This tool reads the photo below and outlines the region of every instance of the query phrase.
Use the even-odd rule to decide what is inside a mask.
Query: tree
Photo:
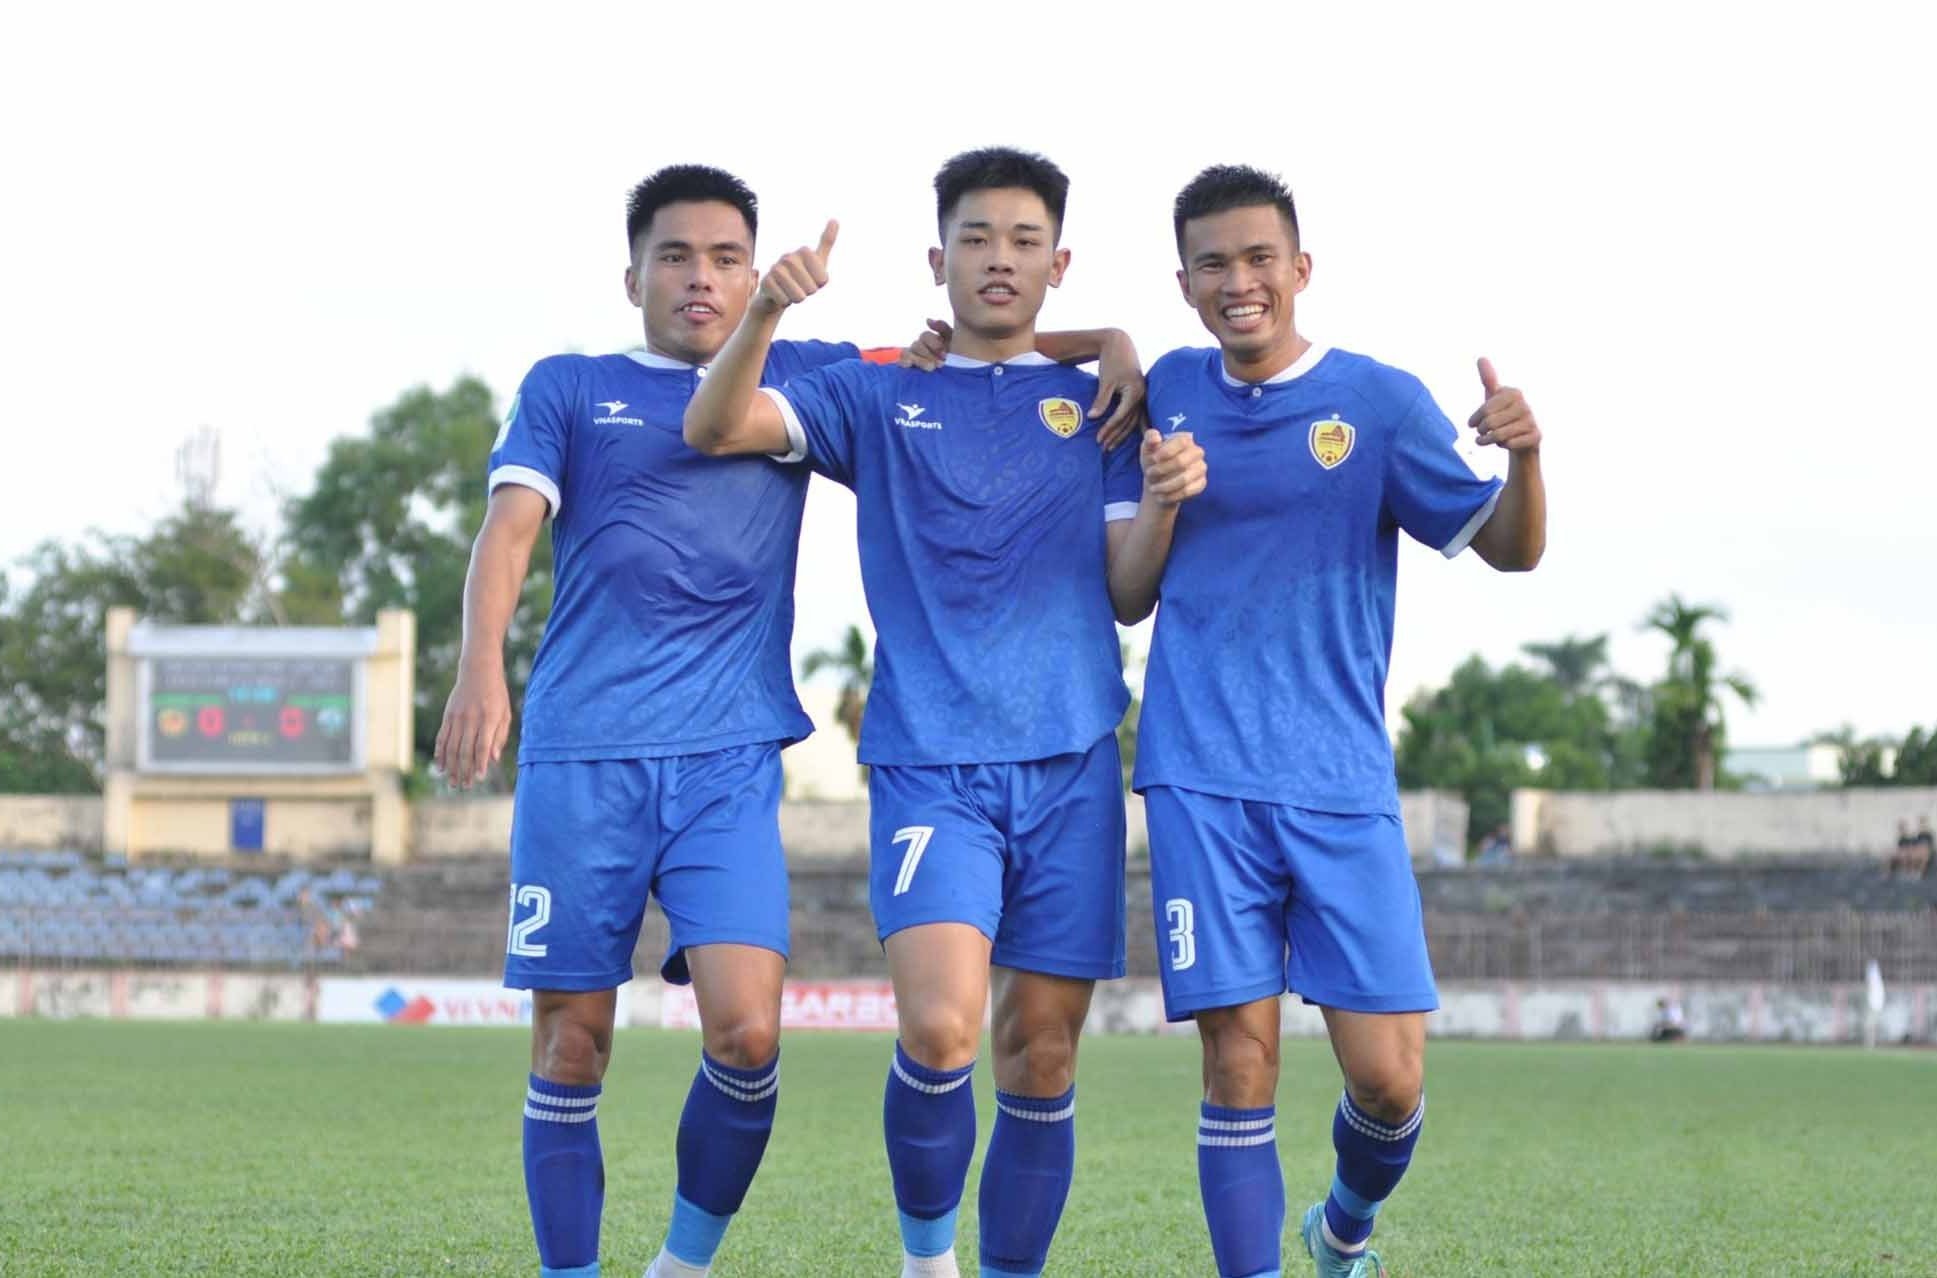
[[[841,678],[835,716],[858,745],[865,704],[870,691],[873,669],[868,645],[858,626],[849,625],[837,647],[829,649],[817,649],[804,656],[801,667],[803,679],[811,679],[824,670],[834,671]]]
[[[1899,747],[1892,779],[1898,784],[1909,786],[1937,786],[1937,726],[1927,736],[1921,727],[1913,727]]]
[[[45,541],[20,562],[26,585],[16,592],[0,588],[0,774],[0,791],[79,792],[98,788],[105,747],[106,613],[113,606],[131,606],[146,620],[175,624],[238,624],[264,619],[265,553],[232,512],[206,504],[206,489],[191,488],[189,499],[142,537],[92,532],[71,545]]]
[[[490,390],[477,378],[463,377],[444,393],[418,386],[372,417],[367,434],[336,439],[309,493],[287,503],[278,602],[282,617],[293,624],[368,625],[385,608],[409,608],[416,614],[415,751],[421,762],[432,754],[444,704],[454,683],[462,636],[462,598],[471,545],[488,502],[484,477],[499,421]],[[514,711],[519,708],[552,599],[552,560],[549,524],[533,552],[524,591],[506,637],[505,667]],[[514,759],[521,720],[515,716],[506,754]]]
[[[1609,636],[1605,633],[1589,638],[1570,636],[1552,643],[1530,643],[1522,645],[1522,651],[1546,665],[1550,676],[1565,696],[1575,697],[1599,690],[1604,681],[1603,669],[1607,664],[1607,648]]]
[[[1399,782],[1407,788],[1443,788],[1459,792],[1469,804],[1469,830],[1475,838],[1508,820],[1511,790],[1525,786],[1578,790],[1608,790],[1621,768],[1620,736],[1607,705],[1584,678],[1574,678],[1572,691],[1553,675],[1510,664],[1495,671],[1477,654],[1460,666],[1444,688],[1418,694],[1406,705],[1395,751]]]
[[[1719,776],[1717,761],[1724,749],[1726,734],[1723,694],[1731,691],[1744,705],[1753,706],[1759,698],[1754,684],[1741,674],[1718,675],[1715,647],[1700,631],[1707,622],[1727,622],[1727,613],[1717,606],[1690,604],[1674,593],[1653,608],[1642,626],[1668,636],[1672,645],[1667,676],[1654,687],[1647,760],[1649,783],[1661,788],[1715,789]]]

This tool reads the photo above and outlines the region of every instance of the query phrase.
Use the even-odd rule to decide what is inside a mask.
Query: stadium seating
[[[1528,860],[1500,867],[1421,870],[1418,878],[1436,970],[1445,981],[1676,980],[1857,981],[1868,958],[1880,959],[1894,978],[1937,982],[1937,879],[1887,878],[1878,864],[1846,858],[1742,863],[1636,857],[1581,861]],[[479,976],[502,970],[508,878],[503,853],[422,863],[374,873],[364,866],[266,871],[228,867],[114,867],[72,852],[0,854],[0,961],[267,966],[326,965],[341,971]],[[865,864],[857,858],[798,860],[792,871],[792,974],[810,978],[879,977],[886,971],[868,911]],[[323,910],[383,906],[359,919],[361,945],[354,954],[312,946],[296,902],[304,889]],[[1130,974],[1156,974],[1147,867],[1137,861],[1127,877]],[[634,966],[643,974],[656,970],[668,936],[656,905],[647,914]]]
[[[326,871],[295,868],[273,874],[239,871],[224,867],[111,866],[91,860],[77,852],[0,852],[0,959],[76,964],[113,963],[291,967],[340,964],[346,956],[333,944],[315,945],[299,902],[306,890],[321,917],[368,911],[384,889],[383,879],[366,871],[338,868]]]

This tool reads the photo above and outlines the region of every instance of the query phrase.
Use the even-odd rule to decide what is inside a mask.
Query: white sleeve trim
[[[1441,554],[1450,559],[1456,557],[1466,549],[1473,539],[1494,513],[1504,488],[1496,486],[1486,499],[1461,530],[1442,549]]]
[[[1106,523],[1135,518],[1140,503],[1132,501],[1108,502],[1104,508],[1104,516]]]
[[[539,471],[528,467],[515,465],[504,465],[491,470],[488,479],[487,491],[493,491],[501,485],[512,484],[529,488],[544,496],[549,505],[551,515],[555,518],[560,510],[561,502],[559,490],[556,484],[550,477]]]
[[[777,407],[782,417],[789,445],[789,451],[783,454],[771,454],[772,459],[779,463],[790,464],[804,461],[808,455],[808,441],[795,409],[781,391],[774,387],[761,387],[762,391]]]

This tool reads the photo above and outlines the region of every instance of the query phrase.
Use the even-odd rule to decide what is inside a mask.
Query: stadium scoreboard
[[[135,636],[138,771],[220,775],[354,773],[365,768],[363,715],[366,632],[352,629],[155,627],[137,629]]]

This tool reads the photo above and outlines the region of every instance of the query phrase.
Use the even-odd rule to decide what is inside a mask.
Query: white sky
[[[784,334],[898,343],[945,303],[926,275],[933,168],[956,149],[997,142],[1042,149],[1072,174],[1070,277],[1044,313],[1049,328],[1113,324],[1132,331],[1145,358],[1209,340],[1176,295],[1168,202],[1204,163],[1241,160],[1283,172],[1295,189],[1316,272],[1299,312],[1305,333],[1416,371],[1460,422],[1477,401],[1476,355],[1526,389],[1547,434],[1550,550],[1533,577],[1504,577],[1409,546],[1402,568],[1392,705],[1478,650],[1497,663],[1526,641],[1611,630],[1622,670],[1653,678],[1666,649],[1635,626],[1668,590],[1730,608],[1721,655],[1762,685],[1763,707],[1731,716],[1737,743],[1781,743],[1848,721],[1869,733],[1937,722],[1937,444],[1924,388],[1937,340],[1932,155],[1937,88],[1903,6],[1530,6],[1224,6],[1199,0],[1134,17],[1122,6],[522,6],[341,5],[295,17],[283,6],[12,7],[0,23],[1,271],[12,485],[0,522],[0,560],[92,525],[133,531],[174,504],[173,450],[197,426],[223,433],[222,498],[269,524],[278,494],[304,490],[327,445],[410,385],[481,373],[504,399],[537,357],[636,344],[639,319],[622,296],[625,191],[660,164],[699,160],[740,172],[763,198],[762,262],[843,219],[832,287],[787,320]],[[799,644],[812,647],[863,616],[848,495],[817,480],[802,549]]]

